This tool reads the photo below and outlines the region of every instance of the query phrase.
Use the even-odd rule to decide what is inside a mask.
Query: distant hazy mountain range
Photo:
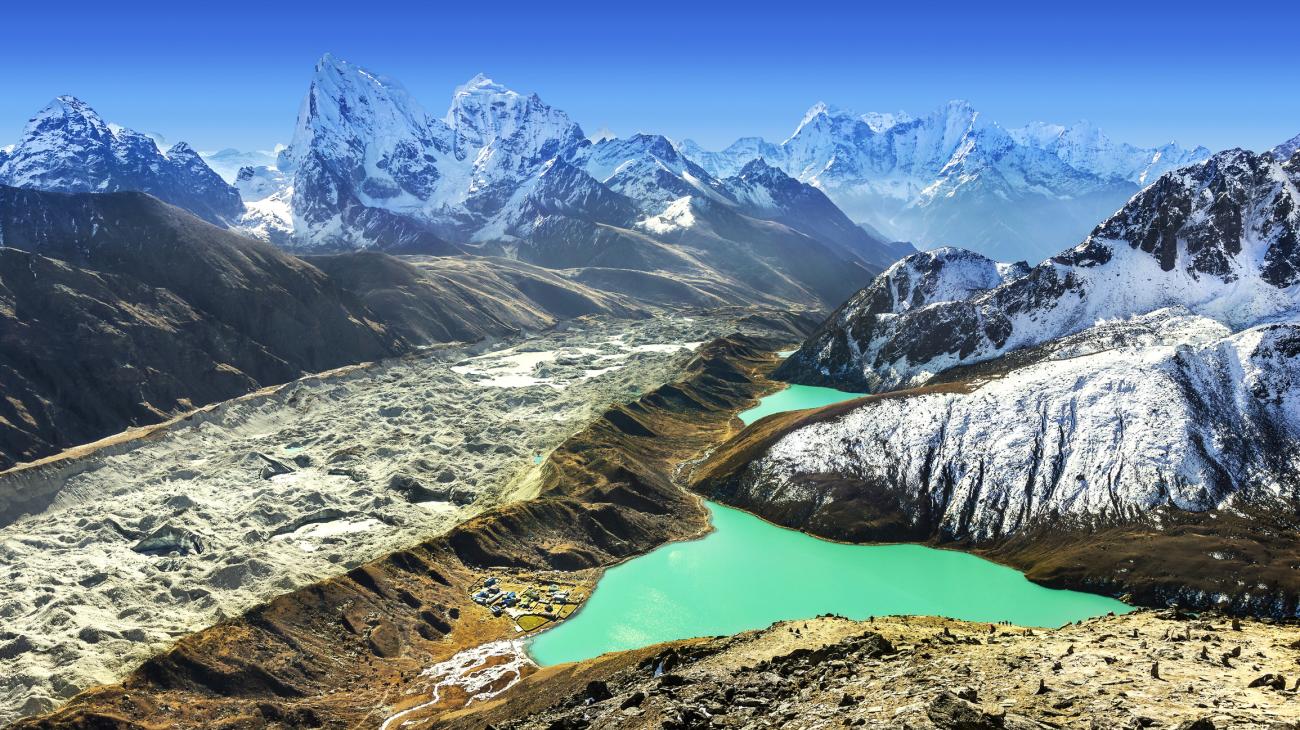
[[[395,81],[326,54],[317,64],[289,144],[274,151],[221,150],[199,155],[182,143],[162,152],[159,138],[104,123],[85,103],[63,96],[33,118],[19,143],[0,150],[0,184],[64,192],[139,190],[264,239],[298,250],[379,249],[396,252],[501,254],[548,266],[599,266],[727,278],[729,287],[752,288],[759,280],[730,260],[749,251],[764,275],[776,274],[784,297],[802,290],[823,301],[857,288],[829,284],[823,272],[844,257],[874,273],[908,251],[888,242],[909,241],[921,248],[958,245],[1001,260],[1038,260],[1078,239],[1144,185],[1170,169],[1205,159],[1210,152],[1171,144],[1147,149],[1112,141],[1087,123],[1002,129],[964,102],[952,102],[927,115],[853,114],[818,103],[783,143],[747,137],[719,152],[649,134],[591,141],[576,122],[535,95],[520,94],[479,75],[455,91],[445,115],[432,115]],[[794,258],[809,271],[789,270]]]
[[[926,115],[854,113],[819,104],[809,110],[792,135],[779,145],[759,138],[743,138],[721,151],[706,151],[687,139],[679,145],[683,153],[714,175],[729,175],[758,157],[823,191],[853,219],[889,239],[911,241],[922,249],[949,244],[975,250],[1003,261],[1024,259],[1034,263],[1083,237],[1096,222],[1118,209],[1131,195],[1166,171],[1205,159],[1210,153],[1206,148],[1185,149],[1173,142],[1154,149],[1114,142],[1086,122],[1068,126],[1038,123],[1006,130],[961,101],[954,101]]]
[[[245,167],[269,167],[275,165],[279,152],[283,149],[283,145],[276,145],[274,150],[263,150],[243,151],[232,148],[225,148],[213,151],[199,151],[200,155],[210,168],[229,183],[234,184],[238,177],[240,170]]]
[[[319,65],[292,143],[280,159],[280,169],[308,187],[295,183],[292,205],[265,205],[254,226],[266,232],[294,229],[297,238],[331,244],[356,233],[311,213],[324,201],[332,211],[340,206],[320,196],[320,188],[332,189],[327,170],[342,171],[359,204],[426,220],[444,239],[485,242],[530,239],[539,211],[651,231],[672,203],[683,197],[726,204],[741,202],[724,182],[758,160],[826,194],[835,205],[879,240],[908,240],[922,246],[961,245],[1004,260],[1039,260],[1082,236],[1141,187],[1167,170],[1204,159],[1210,151],[1169,145],[1151,150],[1114,142],[1086,123],[1065,127],[1040,123],[1009,131],[985,120],[965,102],[953,102],[926,116],[871,114],[855,115],[820,104],[812,108],[792,136],[780,145],[754,138],[742,139],[722,152],[706,152],[688,140],[677,145],[652,134],[590,143],[573,121],[535,96],[520,95],[480,76],[458,89],[445,116],[430,117],[398,84],[327,56]],[[567,180],[569,201],[555,195],[558,179],[523,186],[551,158],[568,163],[587,175]],[[598,183],[631,199],[641,215],[630,220],[594,189]],[[796,187],[786,187],[786,198],[772,201],[787,210]],[[322,167],[300,165],[316,154]],[[554,207],[538,209],[543,197]]]

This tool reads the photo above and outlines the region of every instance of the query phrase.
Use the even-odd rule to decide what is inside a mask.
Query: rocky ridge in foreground
[[[1046,730],[1050,728],[1212,730],[1298,727],[1296,662],[1300,655],[1294,626],[1177,613],[1144,611],[1123,616],[1092,619],[1054,631],[921,617],[887,617],[861,622],[832,617],[778,623],[769,628],[725,638],[686,640],[543,669],[522,680],[507,694],[472,705],[433,724],[406,726],[466,729],[492,727],[502,730],[599,730],[607,728],[865,728],[927,730]]]

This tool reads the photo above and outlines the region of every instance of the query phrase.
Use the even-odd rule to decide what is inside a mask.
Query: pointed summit
[[[70,95],[60,95],[47,104],[29,120],[24,130],[24,138],[29,138],[56,129],[63,129],[72,134],[88,135],[100,139],[107,139],[113,136],[112,130],[91,106],[78,98]]]
[[[580,128],[565,113],[546,104],[536,94],[522,95],[490,79],[481,73],[457,88],[444,121],[454,130],[457,157],[463,159],[470,149],[480,148],[500,140],[511,140],[507,146],[526,157],[540,156],[539,164],[553,156],[560,147],[580,143],[585,137]]]
[[[181,141],[171,146],[164,154],[171,160],[199,158],[198,154],[187,142]]]
[[[789,177],[783,171],[771,165],[762,156],[758,156],[751,160],[743,166],[737,174],[738,177],[747,178],[757,176],[774,177],[779,175],[781,179]]]
[[[494,81],[485,74],[480,72],[464,84],[458,86],[454,92],[455,96],[459,96],[463,94],[477,94],[482,93],[505,94],[513,94],[517,93]]]
[[[293,171],[313,149],[329,158],[349,159],[348,166],[361,161],[350,159],[359,153],[364,157],[366,148],[372,148],[371,158],[380,159],[405,140],[419,143],[415,149],[439,145],[448,146],[447,133],[410,95],[400,83],[325,53],[317,63],[309,89],[301,104],[294,134],[290,144],[279,156],[278,165],[282,171]]]
[[[1298,152],[1300,152],[1300,134],[1278,145],[1270,151],[1274,158],[1280,161],[1287,161]]]
[[[823,117],[829,119],[839,118],[847,116],[847,112],[840,108],[826,103],[822,101],[818,101],[809,108],[803,117],[799,125],[799,128],[809,124],[815,120]]]
[[[152,137],[104,121],[90,105],[72,95],[61,95],[50,102],[28,122],[22,137],[0,170],[0,184],[46,191],[73,193],[131,191],[145,192],[217,223],[233,220],[242,212],[242,204],[237,191],[219,178],[187,144],[179,143],[165,156]]]

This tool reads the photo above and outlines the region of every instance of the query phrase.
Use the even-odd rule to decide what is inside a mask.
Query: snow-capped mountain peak
[[[529,157],[553,157],[560,148],[576,144],[586,137],[581,128],[563,112],[546,104],[535,94],[522,95],[479,73],[468,82],[456,89],[445,120],[455,133],[457,154],[462,159],[473,149],[485,147],[499,140],[507,142],[512,153]]]
[[[50,102],[29,121],[24,131],[24,137],[29,136],[56,125],[60,128],[84,134],[113,135],[115,131],[86,103],[73,95],[60,95]]]
[[[824,102],[820,101],[814,104],[806,111],[795,132],[796,135],[801,128],[814,122],[819,118],[824,117],[838,117],[845,116],[843,111]]]
[[[512,94],[516,93],[494,81],[481,71],[464,84],[457,87],[454,92],[453,98],[481,94]]]
[[[132,191],[147,192],[165,201],[188,209],[212,222],[228,222],[238,217],[242,207],[238,192],[222,180],[185,143],[176,144],[165,154],[152,136],[106,122],[89,104],[71,95],[61,95],[42,108],[25,126],[22,138],[7,155],[0,156],[0,184],[68,193]]]
[[[394,226],[388,212],[408,218],[411,224],[438,235],[480,241],[490,231],[504,231],[502,220],[515,220],[525,211],[503,211],[509,205],[524,205],[526,187],[546,162],[585,142],[581,128],[562,112],[544,103],[536,94],[520,94],[480,74],[456,89],[445,117],[432,117],[398,82],[327,54],[318,62],[309,91],[301,107],[293,141],[280,155],[278,167],[292,192],[293,238],[312,246],[370,246],[381,236],[382,229],[372,222],[377,215]],[[255,171],[243,175],[249,182],[274,180],[276,176]],[[260,215],[247,223],[255,230],[271,225]],[[365,217],[367,232],[356,231],[358,216]]]
[[[1287,161],[1300,151],[1300,134],[1278,145],[1270,151],[1274,158],[1281,162]]]
[[[1082,331],[1101,320],[1122,319],[1176,306],[1236,330],[1281,316],[1293,316],[1300,306],[1300,170],[1278,162],[1272,155],[1230,149],[1201,163],[1165,174],[1095,229],[1084,242],[1039,264],[999,283],[990,272],[986,278],[993,288],[969,287],[969,295],[903,312],[889,304],[904,289],[884,274],[843,306],[784,368],[813,380],[877,389],[913,385],[948,367],[986,360]],[[898,266],[914,271],[927,254],[917,254]]]
[[[313,149],[331,156],[355,157],[360,147],[361,157],[373,166],[407,142],[432,143],[440,137],[446,142],[446,129],[434,128],[429,116],[400,83],[368,71],[327,53],[317,62],[308,93],[301,106],[292,142],[280,155],[279,169],[292,172]]]
[[[684,141],[681,151],[717,177],[734,175],[749,161],[759,156],[799,180],[821,188],[849,217],[890,237],[928,245],[962,245],[997,257],[1038,260],[1084,236],[1096,221],[1114,211],[1139,188],[1169,170],[1206,158],[1210,153],[1202,147],[1188,150],[1173,144],[1148,149],[1113,142],[1092,124],[1061,125],[1037,123],[1009,131],[980,113],[968,101],[953,100],[924,115],[849,112],[820,102],[809,109],[791,136],[779,145],[756,138],[743,139],[716,153]]]

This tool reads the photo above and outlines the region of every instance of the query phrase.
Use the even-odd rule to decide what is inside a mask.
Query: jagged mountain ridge
[[[1271,155],[1232,150],[1163,176],[1095,230],[1083,243],[1010,280],[970,295],[903,311],[894,304],[892,279],[924,257],[905,259],[843,305],[780,371],[782,376],[805,382],[832,382],[848,388],[878,390],[914,385],[951,366],[981,361],[1078,332],[1103,319],[1140,315],[1163,307],[1182,306],[1238,329],[1296,308],[1295,285],[1300,278],[1300,195],[1296,187],[1300,160],[1279,161]],[[936,256],[970,256],[940,251]]]
[[[1289,160],[1298,152],[1300,152],[1300,134],[1273,148],[1270,152],[1275,159],[1282,160]]]
[[[403,245],[404,253],[447,253],[446,248],[513,257],[546,266],[619,268],[721,281],[722,287],[746,298],[770,288],[779,299],[827,303],[895,258],[900,248],[881,242],[854,225],[815,189],[772,172],[744,182],[719,180],[682,156],[667,138],[646,134],[592,143],[568,116],[532,95],[518,94],[480,75],[457,89],[445,117],[429,115],[398,83],[328,55],[319,61],[291,143],[280,155],[278,169],[250,168],[240,172],[238,185],[249,200],[245,228],[256,235],[301,249],[391,248],[391,227],[400,224],[440,240],[441,251]],[[769,288],[748,269],[757,267],[774,281]]]
[[[0,185],[64,193],[142,191],[185,209],[212,223],[224,224],[237,221],[244,211],[239,192],[217,175],[189,145],[180,141],[163,153],[153,137],[105,122],[89,105],[73,96],[59,96],[27,122],[22,139],[0,158]]]
[[[966,102],[956,101],[918,118],[904,113],[859,115],[819,103],[810,109],[792,135],[779,145],[757,138],[743,138],[720,152],[706,151],[688,140],[679,145],[684,154],[715,175],[727,176],[758,157],[821,189],[853,219],[898,240],[910,240],[924,246],[953,245],[974,249],[997,258],[1039,260],[1085,234],[1095,221],[1114,211],[1137,189],[1164,172],[1209,156],[1204,148],[1187,150],[1172,143],[1151,150],[1114,142],[1086,122],[1070,126],[1035,124],[1010,131],[986,120]]]

